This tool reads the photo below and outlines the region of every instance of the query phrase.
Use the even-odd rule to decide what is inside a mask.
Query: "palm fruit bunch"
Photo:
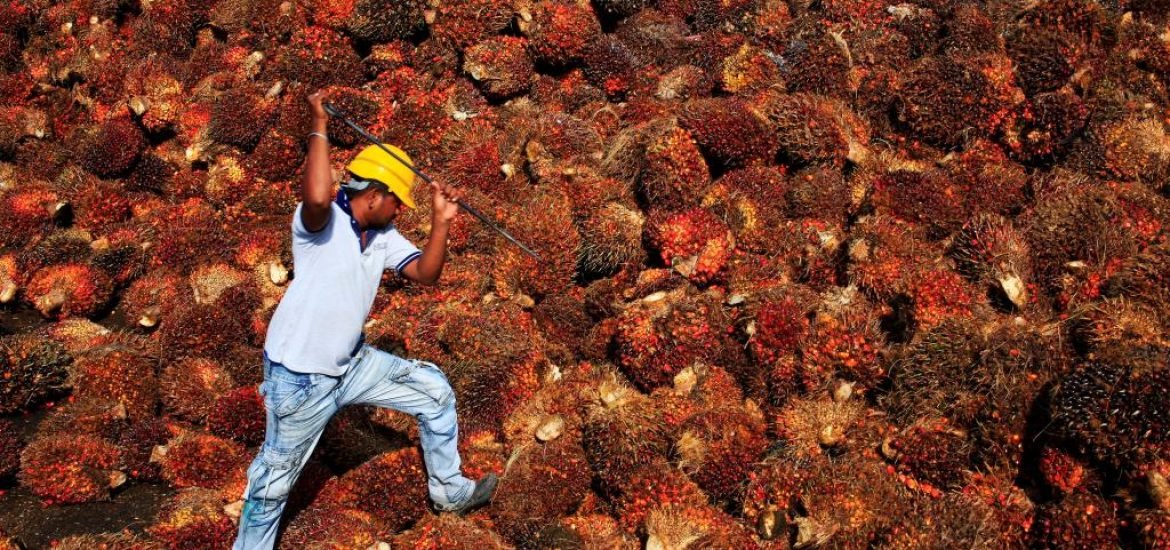
[[[180,434],[166,443],[155,448],[152,452],[151,460],[160,464],[162,477],[175,487],[182,488],[192,487],[217,488],[241,474],[240,467],[247,464],[247,458],[242,445],[234,441],[195,431],[188,431]]]
[[[21,453],[19,479],[22,486],[49,503],[76,503],[109,500],[111,490],[125,483],[127,476],[119,469],[121,457],[118,449],[113,443],[94,436],[74,434],[51,435],[33,440]]]
[[[156,521],[147,530],[151,537],[169,548],[180,547],[220,547],[231,544],[235,537],[237,530],[232,518],[225,513],[224,506],[225,502],[216,491],[202,488],[189,488],[179,492],[163,506]]]
[[[53,398],[69,388],[69,369],[74,359],[60,343],[35,333],[6,337],[0,343],[0,365],[4,370],[4,383],[0,388],[0,413],[11,414],[36,405],[47,399]]]
[[[426,475],[420,452],[411,447],[383,453],[339,477],[327,482],[314,502],[316,506],[351,508],[370,514],[384,525],[389,532],[397,532],[414,523],[426,514],[427,500]]]

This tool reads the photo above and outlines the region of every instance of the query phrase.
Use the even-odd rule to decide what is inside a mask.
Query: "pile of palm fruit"
[[[129,484],[155,484],[176,491],[146,530],[63,537],[58,548],[226,548],[234,537],[247,465],[264,436],[264,399],[256,393],[266,321],[293,277],[289,238],[309,127],[306,94],[319,89],[355,122],[409,152],[418,164],[541,254],[537,261],[466,215],[456,219],[441,285],[423,288],[388,275],[366,330],[370,344],[441,365],[457,393],[465,474],[502,473],[493,504],[466,517],[430,513],[414,419],[386,410],[350,408],[334,419],[289,500],[282,543],[287,548],[859,548],[1169,548],[1170,540],[1170,3],[1165,0],[889,0],[10,0],[0,7],[0,316],[35,311],[43,320],[0,335],[0,447],[0,479],[55,506],[114,499]],[[420,247],[430,230],[429,190],[423,185],[397,226]],[[328,126],[337,170],[365,143],[336,119]]]

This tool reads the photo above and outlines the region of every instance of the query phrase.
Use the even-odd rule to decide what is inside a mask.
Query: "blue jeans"
[[[278,528],[290,491],[333,415],[345,405],[370,405],[395,409],[417,417],[430,497],[438,508],[447,509],[469,498],[475,483],[461,474],[454,395],[445,376],[433,363],[409,361],[366,345],[352,359],[345,374],[339,377],[297,373],[264,358],[264,381],[260,387],[266,410],[266,437],[259,454],[246,471],[248,480],[234,550],[270,549],[274,547]]]

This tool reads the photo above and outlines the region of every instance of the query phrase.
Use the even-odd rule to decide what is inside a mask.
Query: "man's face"
[[[376,191],[372,199],[373,205],[372,214],[368,220],[370,227],[377,229],[382,229],[387,227],[392,224],[396,217],[402,204],[398,197],[392,193],[386,192]]]

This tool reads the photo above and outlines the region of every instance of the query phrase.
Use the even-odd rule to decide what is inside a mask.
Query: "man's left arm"
[[[431,285],[437,283],[445,263],[450,224],[459,212],[459,195],[455,189],[448,185],[432,181],[432,220],[430,234],[419,258],[403,267],[399,274],[409,279],[422,284]]]

